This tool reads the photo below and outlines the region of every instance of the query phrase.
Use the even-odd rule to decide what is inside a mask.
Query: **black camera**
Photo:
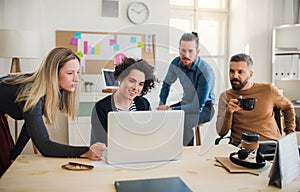
[[[238,98],[240,107],[244,110],[253,110],[255,108],[257,99],[255,98]]]

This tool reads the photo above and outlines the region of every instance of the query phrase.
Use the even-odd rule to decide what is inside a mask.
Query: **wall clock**
[[[129,5],[127,10],[127,14],[128,18],[131,22],[135,24],[139,24],[143,23],[148,19],[150,11],[147,5],[141,2],[134,2],[130,4]]]

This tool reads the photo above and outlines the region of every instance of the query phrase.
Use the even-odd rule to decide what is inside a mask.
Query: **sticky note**
[[[77,45],[78,43],[78,39],[74,38],[71,38],[71,45]]]
[[[95,55],[100,55],[100,44],[96,44],[95,47]]]
[[[138,42],[138,48],[144,48],[144,42]]]
[[[81,32],[74,32],[74,38],[79,39],[81,39]]]
[[[130,42],[132,43],[136,43],[136,37],[130,37]]]
[[[88,41],[84,41],[83,44],[84,55],[85,54],[89,53],[88,52]]]
[[[116,44],[116,40],[114,39],[110,39],[110,45],[112,45]]]
[[[119,44],[114,44],[113,47],[114,51],[118,51],[119,49]]]
[[[79,52],[76,52],[76,54],[79,58],[83,58],[84,55],[83,54],[80,50]]]

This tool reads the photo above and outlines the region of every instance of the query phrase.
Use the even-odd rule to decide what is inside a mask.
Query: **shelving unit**
[[[284,25],[275,27],[273,31],[272,58],[272,82],[277,88],[282,90],[285,96],[292,101],[295,100],[300,100],[300,93],[299,89],[300,85],[300,24],[293,25]],[[300,116],[300,105],[294,105],[298,120]]]

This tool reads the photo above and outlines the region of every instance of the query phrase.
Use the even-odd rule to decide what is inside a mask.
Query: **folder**
[[[159,178],[143,179],[133,180],[115,181],[115,187],[117,191],[118,192],[142,192],[140,191],[147,192],[192,192],[192,190],[182,181],[180,177],[168,177],[166,178]]]

